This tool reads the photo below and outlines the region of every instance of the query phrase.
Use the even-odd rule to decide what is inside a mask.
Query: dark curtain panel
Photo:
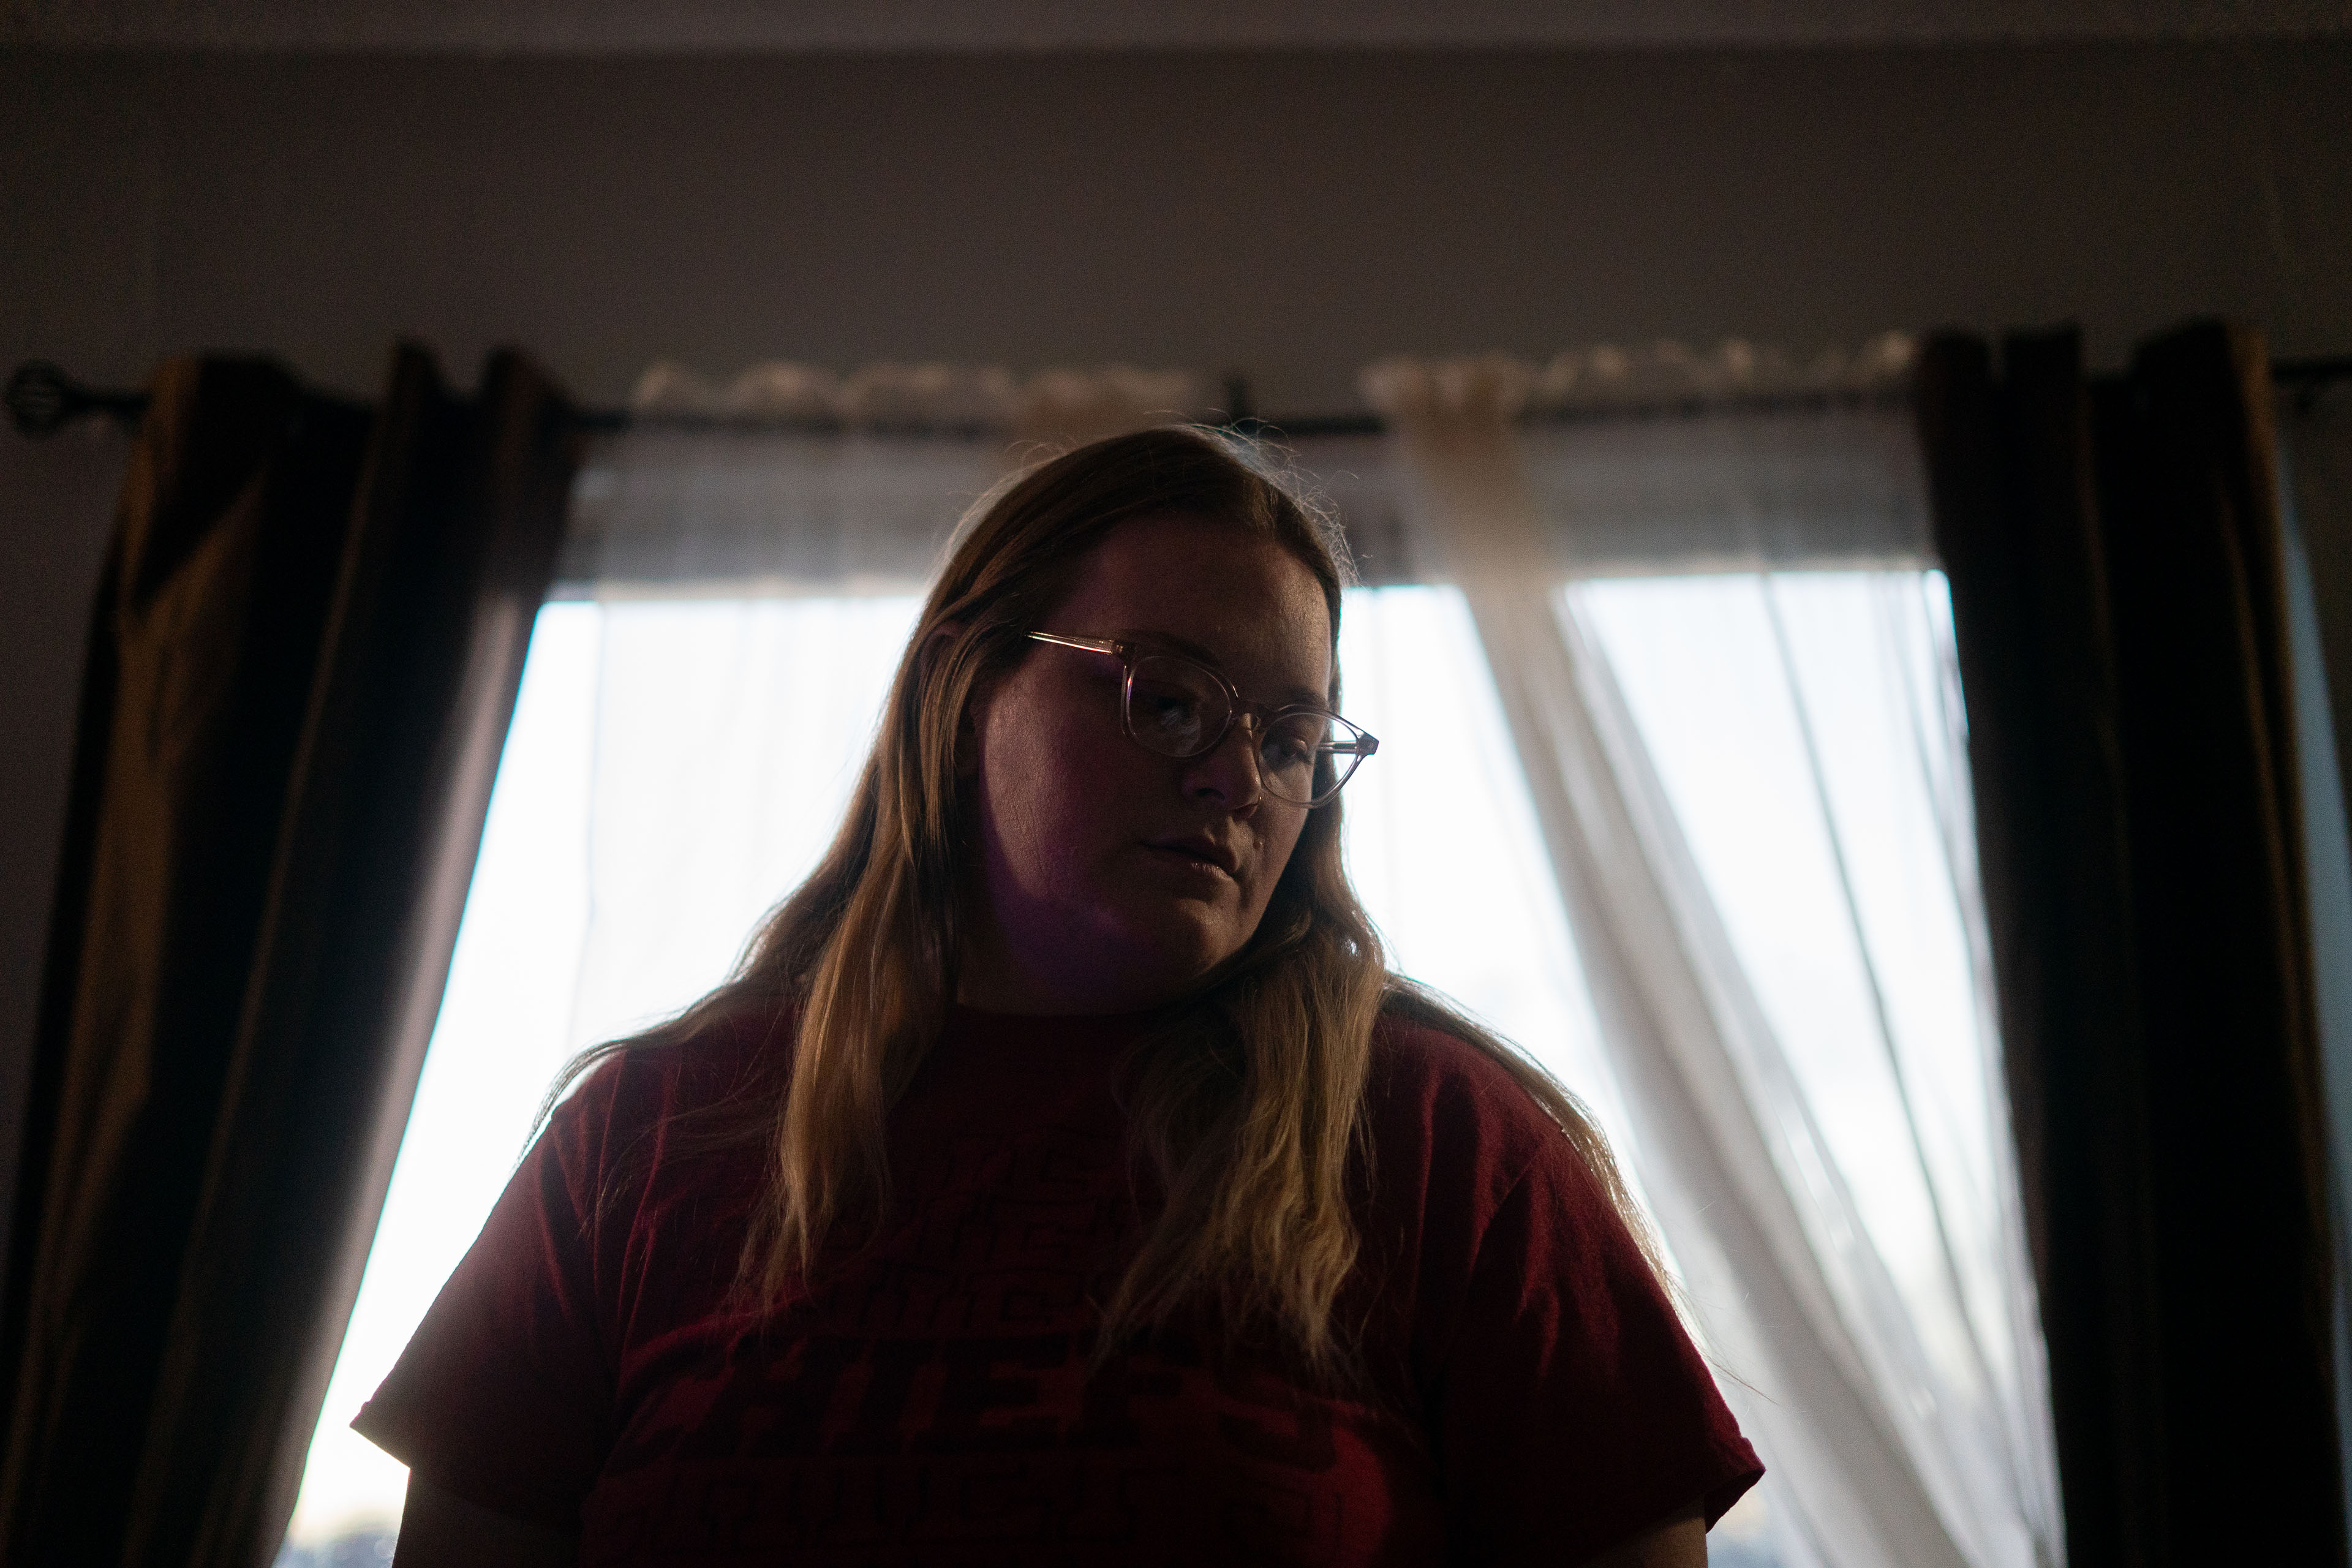
[[[495,355],[475,399],[453,397],[425,352],[402,345],[380,410],[310,395],[266,362],[175,360],[162,370],[127,479],[89,640],[72,802],[51,932],[0,1341],[10,1382],[0,1473],[0,1557],[12,1563],[260,1565],[275,1554],[378,1215],[446,972],[533,617],[553,567],[576,451],[572,421],[555,389],[519,356]]]
[[[2314,995],[2266,358],[2254,332],[2200,322],[2144,345],[2126,375],[2087,378],[2073,331],[2010,338],[1997,365],[1984,342],[1956,336],[1928,345],[1916,390],[1938,544],[1950,582],[1967,708],[1986,892],[2031,1242],[2040,1283],[2072,1568],[2265,1561],[2340,1565],[2346,1555],[2327,1311],[2331,1274]]]
[[[2343,1260],[2352,1257],[2352,1213],[2347,1213],[2347,1175],[2352,1175],[2352,827],[2343,810],[2352,790],[2352,380],[2303,388],[2282,400],[2281,450],[2289,478],[2290,552],[2300,542],[2303,559],[2289,567],[2290,613],[2294,629],[2308,874],[2311,884],[2322,1062],[2327,1094],[2333,1211],[2338,1263],[2334,1313],[2337,1359],[2337,1418],[2340,1441],[2352,1436],[2352,1280],[2347,1279]],[[2352,1498],[2352,1466],[2347,1466],[2346,1491]]]

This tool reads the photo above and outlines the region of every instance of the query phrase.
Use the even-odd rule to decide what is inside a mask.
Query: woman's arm
[[[1586,1568],[1705,1568],[1707,1559],[1704,1517],[1696,1511],[1664,1524],[1590,1561]]]
[[[577,1562],[577,1541],[542,1525],[490,1510],[433,1485],[419,1475],[411,1474],[394,1561],[394,1568],[561,1568]]]

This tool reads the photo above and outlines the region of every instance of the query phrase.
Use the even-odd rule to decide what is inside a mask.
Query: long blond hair
[[[1087,553],[1121,521],[1151,513],[1202,517],[1275,542],[1312,570],[1325,594],[1334,639],[1351,569],[1342,535],[1246,445],[1213,432],[1166,427],[1097,442],[1041,464],[977,509],[928,597],[894,678],[876,739],[835,837],[817,868],[766,920],[731,978],[678,1017],[643,1035],[590,1050],[569,1067],[555,1093],[616,1051],[690,1042],[722,1019],[793,1014],[791,1042],[762,1053],[765,1076],[684,1131],[687,1148],[765,1141],[769,1175],[743,1243],[738,1289],[765,1303],[807,1275],[837,1228],[877,1221],[888,1201],[886,1120],[940,1033],[955,992],[971,805],[957,779],[961,721],[971,697],[1028,654],[1026,637],[1067,593]],[[1649,1235],[1597,1130],[1579,1102],[1538,1067],[1437,996],[1394,975],[1342,867],[1339,801],[1312,810],[1257,930],[1244,948],[1166,1013],[1139,1049],[1127,1099],[1133,1152],[1154,1169],[1167,1203],[1105,1304],[1101,1345],[1108,1348],[1194,1304],[1212,1308],[1230,1333],[1269,1327],[1316,1373],[1342,1377],[1349,1368],[1348,1326],[1334,1323],[1334,1304],[1360,1249],[1348,1200],[1374,1026],[1384,1012],[1427,1024],[1466,1040],[1497,1060],[1562,1129],[1649,1251]]]

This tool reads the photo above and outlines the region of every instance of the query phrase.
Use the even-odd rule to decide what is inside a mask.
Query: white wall
[[[1097,360],[1250,368],[1269,405],[1348,404],[1356,366],[1383,350],[1502,347],[1531,354],[1598,339],[1750,334],[1801,343],[1951,321],[1993,327],[2081,317],[2104,356],[2187,312],[2221,310],[2263,321],[2286,353],[2352,347],[2352,39],[1759,53],[1173,55],[611,59],[0,55],[0,363],[41,352],[92,375],[137,378],[158,353],[206,345],[271,348],[332,384],[371,389],[394,331],[421,331],[464,369],[494,340],[526,343],[585,396],[615,397],[649,357],[670,353],[720,372],[759,356]]]
[[[1180,6],[1155,0],[14,0],[0,15],[0,43],[62,46],[583,53],[929,49],[950,52],[1096,47],[1616,47],[2055,40],[2109,37],[2222,37],[2344,31],[2347,19],[2338,0],[1191,0]]]

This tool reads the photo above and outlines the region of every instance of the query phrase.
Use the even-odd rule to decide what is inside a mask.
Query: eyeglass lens
[[[1222,738],[1233,713],[1227,692],[1209,671],[1188,659],[1148,655],[1134,661],[1127,693],[1129,731],[1147,749],[1177,758],[1195,756]],[[1350,755],[1336,758],[1323,748],[1343,738],[1331,716],[1295,710],[1272,720],[1258,737],[1258,763],[1264,788],[1277,798],[1311,805],[1336,790],[1358,759]]]

